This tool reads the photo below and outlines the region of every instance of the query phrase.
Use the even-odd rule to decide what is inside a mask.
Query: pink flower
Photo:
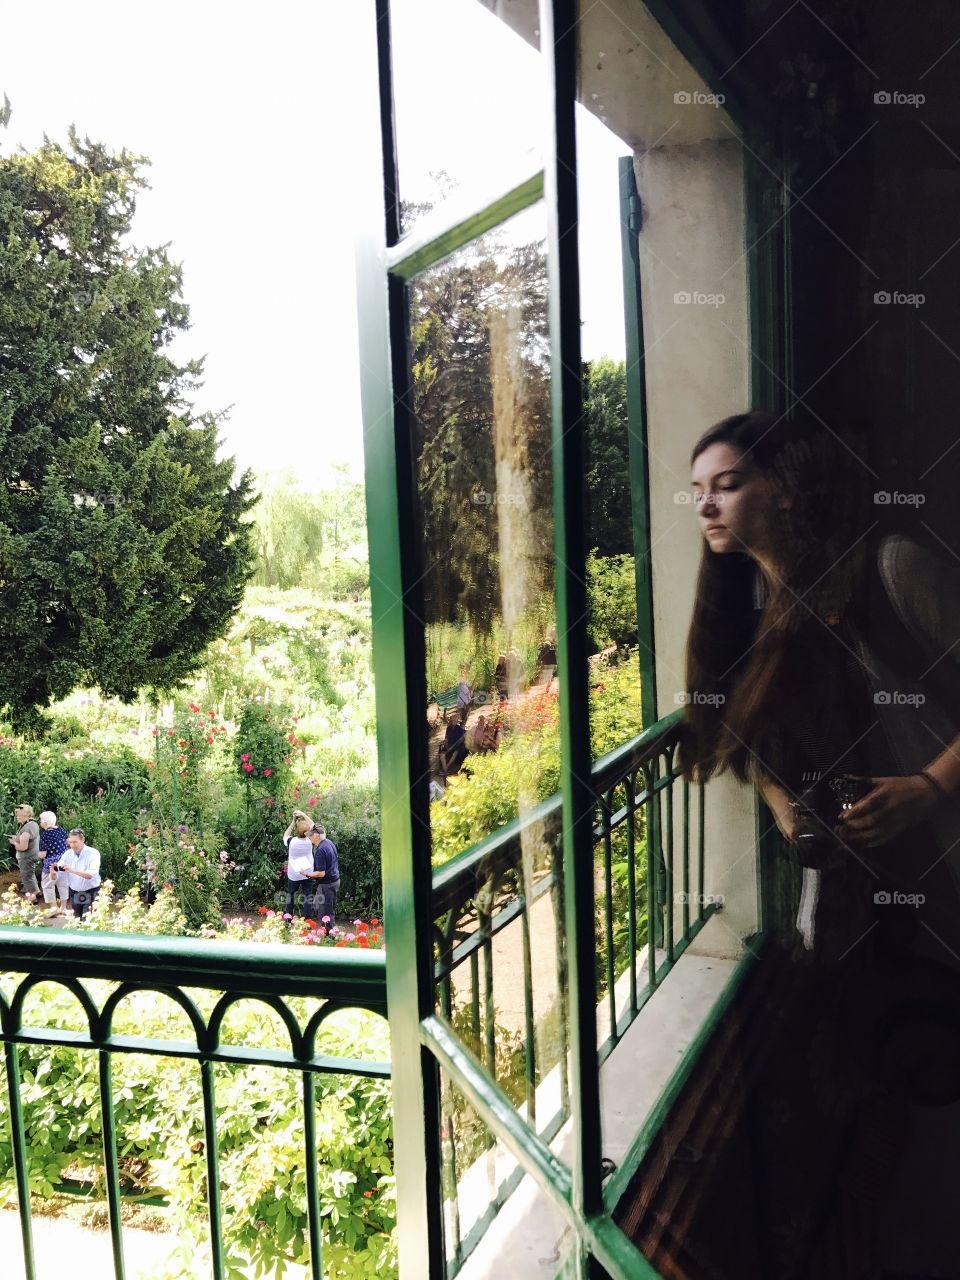
[[[241,762],[245,762],[250,760],[250,753],[246,753],[241,756]]]
[[[271,776],[273,771],[271,770],[273,769],[266,768],[268,769],[264,769],[264,776]]]
[[[253,771],[253,766],[250,762],[245,762],[242,766],[243,770],[249,773]]]
[[[328,915],[322,917],[322,923],[327,924],[331,922],[331,917]]]
[[[311,807],[315,806],[317,800],[313,797],[311,797],[308,802],[308,805]]]
[[[292,921],[293,917],[290,913],[283,913],[282,918],[287,921]]]

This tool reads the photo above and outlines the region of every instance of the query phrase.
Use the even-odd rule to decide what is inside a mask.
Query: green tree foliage
[[[600,556],[633,555],[628,452],[628,429],[625,364],[605,357],[584,366],[584,412],[585,416],[587,469],[585,481],[589,546],[595,547]]]
[[[636,643],[638,635],[637,605],[634,557],[629,555],[599,556],[594,548],[587,557],[587,615],[588,635],[592,651],[597,652],[611,645],[621,646]]]
[[[48,139],[35,151],[0,155],[0,468],[0,702],[18,722],[82,684],[129,699],[142,687],[166,691],[198,669],[205,646],[223,632],[241,601],[250,566],[251,476],[234,477],[233,461],[217,459],[217,416],[193,411],[203,361],[177,364],[167,348],[188,325],[189,309],[182,299],[182,272],[164,247],[137,249],[128,241],[146,160],[126,151],[114,153],[71,130],[66,148]]]
[[[504,468],[523,478],[522,503],[527,512],[524,571],[530,596],[552,585],[552,552],[548,337],[544,251],[540,241],[507,248],[488,235],[475,246],[422,276],[413,293],[411,338],[417,463],[424,541],[423,587],[427,622],[470,622],[481,631],[490,630],[500,610],[501,499],[520,503],[519,492],[503,493]],[[494,394],[494,332],[498,326],[510,377],[514,429],[497,434]],[[509,379],[501,378],[498,395]]]

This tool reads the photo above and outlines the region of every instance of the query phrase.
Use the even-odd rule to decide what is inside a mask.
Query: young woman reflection
[[[687,655],[688,697],[680,756],[687,777],[698,782],[725,772],[759,786],[803,876],[775,954],[784,974],[764,1015],[766,1056],[755,1070],[745,1123],[753,1185],[748,1214],[765,1275],[873,1280],[886,1274],[959,1275],[960,1244],[954,1226],[960,1117],[960,559],[928,549],[910,536],[879,532],[882,496],[867,492],[862,477],[871,475],[853,449],[823,432],[756,411],[726,419],[704,433],[692,452],[692,485],[703,550]]]

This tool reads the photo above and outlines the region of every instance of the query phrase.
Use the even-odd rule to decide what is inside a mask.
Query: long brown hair
[[[738,451],[747,464],[766,473],[775,499],[785,498],[768,533],[778,578],[770,584],[747,552],[716,553],[704,542],[686,656],[687,699],[678,758],[686,778],[702,782],[729,769],[742,781],[757,781],[767,772],[785,769],[776,714],[778,690],[791,673],[791,637],[812,612],[829,621],[856,608],[869,548],[866,491],[856,443],[845,443],[815,425],[756,410],[726,418],[705,431],[693,448],[690,466],[711,444],[726,443]],[[754,599],[759,587],[762,608]]]

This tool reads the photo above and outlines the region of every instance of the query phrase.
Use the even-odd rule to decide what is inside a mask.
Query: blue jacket
[[[326,872],[321,884],[338,881],[340,877],[337,852],[336,847],[329,838],[325,838],[314,848],[314,870]]]

